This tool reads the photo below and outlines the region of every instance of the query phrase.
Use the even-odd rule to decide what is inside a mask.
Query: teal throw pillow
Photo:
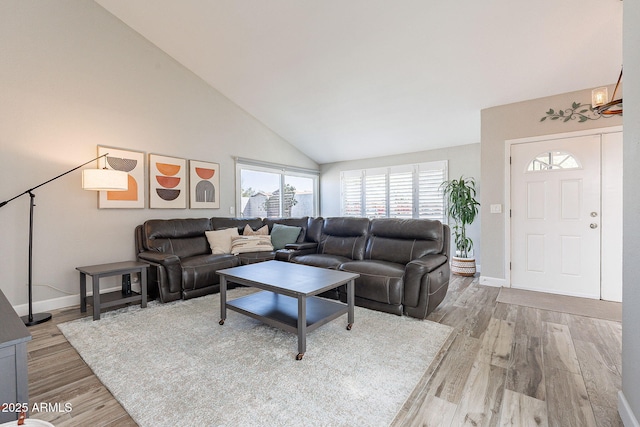
[[[273,246],[275,250],[283,249],[286,244],[295,243],[297,240],[301,230],[301,227],[293,226],[288,226],[275,223],[271,231],[271,241]]]

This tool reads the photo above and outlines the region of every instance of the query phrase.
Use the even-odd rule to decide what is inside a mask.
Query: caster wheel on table
[[[304,353],[300,353],[296,356],[296,360],[302,360],[302,359],[304,355]]]
[[[351,330],[353,325],[352,323],[349,323],[346,328],[347,330]]]
[[[219,325],[224,325],[225,321],[226,320],[222,319],[219,321]]]

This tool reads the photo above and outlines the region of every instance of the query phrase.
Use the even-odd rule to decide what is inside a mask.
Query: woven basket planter
[[[451,272],[458,275],[463,276],[470,277],[475,275],[476,271],[476,267],[475,258],[462,258],[453,256],[451,262]]]

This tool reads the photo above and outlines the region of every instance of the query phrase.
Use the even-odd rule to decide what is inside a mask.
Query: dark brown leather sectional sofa
[[[149,220],[136,228],[136,246],[139,259],[151,264],[149,275],[150,297],[159,297],[162,302],[197,297],[219,291],[219,276],[215,273],[221,269],[273,259],[353,272],[361,274],[355,284],[356,305],[381,311],[423,319],[440,304],[446,294],[450,277],[449,262],[450,254],[449,227],[437,221],[418,219],[398,219],[388,218],[374,219],[345,217],[331,218],[216,218]],[[237,227],[240,235],[247,223],[255,230],[267,225],[270,231],[276,223],[301,227],[297,241],[278,251],[237,254],[212,254],[204,231]],[[341,287],[322,296],[346,300],[346,290]]]

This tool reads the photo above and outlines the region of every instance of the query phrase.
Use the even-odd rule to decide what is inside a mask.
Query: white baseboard
[[[635,416],[628,403],[622,391],[618,391],[618,411],[621,418],[625,427],[640,427],[640,424]]]
[[[507,286],[507,284],[506,279],[496,278],[485,276],[480,276],[479,280],[479,284],[487,286],[499,287],[503,287]]]
[[[80,304],[80,294],[70,295],[46,300],[33,302],[33,313],[41,313],[63,308],[65,308]],[[25,316],[29,314],[29,308],[28,304],[19,305],[13,306],[14,309],[19,316]],[[107,289],[101,289],[101,293],[119,290],[120,286]],[[87,295],[93,295],[89,291]]]

